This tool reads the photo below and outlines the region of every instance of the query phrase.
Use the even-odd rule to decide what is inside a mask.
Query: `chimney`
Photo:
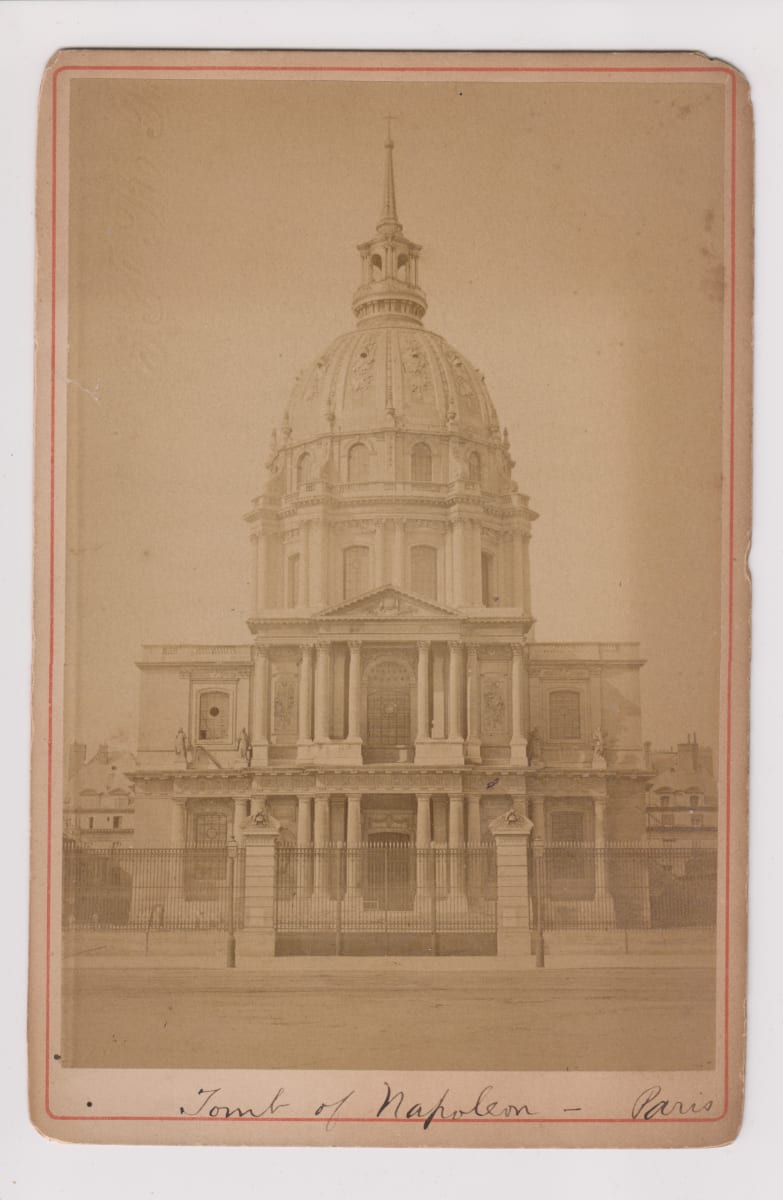
[[[69,748],[68,763],[68,777],[73,778],[85,763],[86,759],[87,747],[85,743],[73,742]]]

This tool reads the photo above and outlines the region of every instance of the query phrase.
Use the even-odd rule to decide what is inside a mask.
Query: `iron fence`
[[[531,927],[539,931],[575,930],[600,932],[613,930],[689,928],[708,929],[715,928],[717,901],[717,852],[714,848],[672,847],[662,848],[614,842],[600,847],[575,842],[531,847],[530,876]]]
[[[137,848],[103,849],[66,847],[63,856],[63,927],[68,929],[183,930],[230,930],[243,927],[245,852],[241,849],[188,847],[184,848]]]
[[[353,953],[358,954],[413,953],[493,953],[496,930],[496,882],[494,846],[480,845],[454,849],[441,848],[419,849],[391,842],[357,846],[279,847],[277,851],[277,881],[274,918],[280,953]]]

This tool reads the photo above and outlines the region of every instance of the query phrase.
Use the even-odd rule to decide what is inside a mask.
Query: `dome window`
[[[407,254],[400,254],[397,258],[397,274],[399,278],[407,279],[407,267],[409,259]]]
[[[423,443],[419,443],[413,448],[412,455],[412,469],[411,473],[412,481],[416,483],[428,483],[432,482],[432,455],[428,446]]]
[[[369,480],[369,452],[366,446],[360,442],[351,447],[348,456],[348,482],[353,483],[363,483]]]
[[[481,483],[482,477],[481,459],[478,452],[472,451],[468,458],[468,477],[471,482]]]
[[[375,280],[381,277],[383,272],[383,263],[380,255],[373,254],[370,261],[371,274],[371,278]]]
[[[297,474],[296,481],[298,490],[302,489],[310,482],[311,472],[311,457],[309,453],[305,452],[299,457],[297,464]]]

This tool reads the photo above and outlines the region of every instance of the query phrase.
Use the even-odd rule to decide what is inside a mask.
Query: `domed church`
[[[510,811],[532,820],[534,836],[550,841],[590,842],[643,836],[646,771],[639,704],[639,650],[637,644],[543,643],[534,641],[529,548],[535,513],[515,480],[509,442],[481,372],[443,337],[425,327],[427,300],[421,284],[422,247],[405,236],[396,206],[392,136],[387,137],[381,214],[371,237],[359,245],[359,281],[352,303],[355,327],[331,343],[299,376],[271,441],[261,492],[246,515],[254,566],[247,646],[146,646],[142,654],[135,841],[138,846],[216,845],[243,838],[251,820],[269,821],[279,846],[304,847],[392,845],[420,849],[487,845],[491,823]]]

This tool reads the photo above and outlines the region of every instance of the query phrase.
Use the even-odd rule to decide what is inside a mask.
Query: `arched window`
[[[399,278],[407,278],[406,268],[409,260],[407,254],[399,254],[397,258],[397,273]]]
[[[549,736],[551,741],[576,740],[581,739],[580,694],[576,691],[557,690],[550,693],[549,700]]]
[[[370,264],[371,272],[371,279],[375,280],[382,276],[383,268],[382,260],[380,255],[374,254],[371,258]]]
[[[311,473],[311,457],[309,453],[305,452],[300,455],[297,464],[297,489],[301,489],[310,481]]]
[[[208,691],[201,693],[199,700],[198,739],[204,741],[225,741],[229,736],[229,694],[221,691]]]
[[[369,584],[369,548],[365,546],[350,546],[343,551],[343,591],[344,599],[349,599],[368,590]]]
[[[481,459],[478,452],[474,451],[468,455],[468,472],[469,480],[473,482],[481,483],[482,476]]]
[[[360,483],[367,482],[369,478],[369,452],[366,446],[360,442],[351,447],[348,456],[348,481],[352,483]]]
[[[416,595],[433,600],[437,599],[437,549],[427,545],[418,545],[411,548],[411,591]]]
[[[412,469],[411,473],[413,482],[424,483],[428,483],[432,481],[432,455],[428,446],[423,443],[419,443],[413,448],[412,455]]]

